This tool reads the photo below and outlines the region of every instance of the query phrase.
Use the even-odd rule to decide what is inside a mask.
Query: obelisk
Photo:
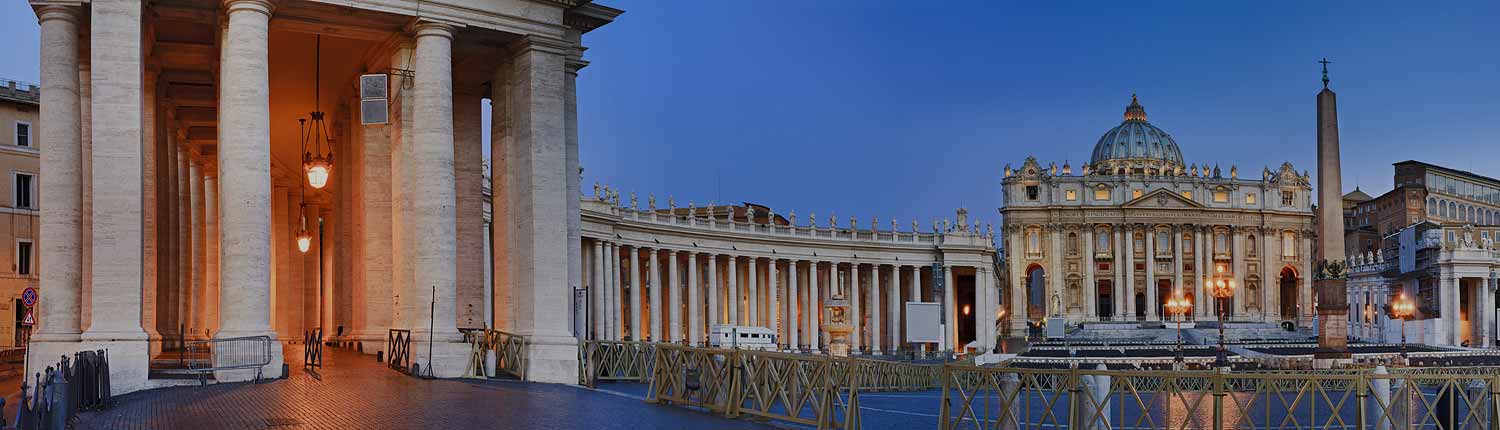
[[[1346,275],[1340,170],[1340,155],[1336,103],[1336,94],[1328,88],[1327,59],[1320,60],[1323,66],[1323,89],[1317,94],[1317,155],[1318,169],[1317,180],[1318,206],[1316,216],[1318,231],[1318,250],[1315,257],[1317,262],[1314,285],[1318,301],[1316,307],[1319,320],[1318,346],[1314,354],[1314,365],[1318,368],[1330,368],[1350,361],[1351,356],[1346,347],[1347,341],[1348,309],[1346,287]]]

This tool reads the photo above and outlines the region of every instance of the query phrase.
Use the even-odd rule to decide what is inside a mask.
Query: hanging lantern
[[[295,240],[300,253],[306,253],[310,250],[312,237],[307,228],[306,205],[302,203],[301,208],[301,226]]]
[[[320,58],[321,35],[318,35],[315,49],[315,97],[314,110],[310,113],[311,119],[311,124],[307,124],[307,120],[299,118],[299,126],[303,153],[303,165],[308,184],[315,189],[322,189],[327,185],[331,175],[333,156],[332,150],[333,142],[324,118],[325,113],[321,111],[318,102],[319,98]],[[325,154],[321,148],[326,141],[331,150]],[[312,146],[310,152],[308,146]]]

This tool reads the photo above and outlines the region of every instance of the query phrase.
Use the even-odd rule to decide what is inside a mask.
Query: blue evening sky
[[[1334,89],[1340,96],[1345,189],[1358,185],[1374,196],[1391,188],[1391,163],[1411,158],[1500,177],[1500,3],[1346,2],[1025,2],[600,0],[627,11],[616,22],[585,36],[591,65],[581,72],[578,97],[585,193],[596,180],[641,196],[654,192],[663,206],[669,193],[681,204],[752,201],[802,215],[879,217],[883,228],[895,216],[905,229],[915,216],[925,228],[962,205],[985,221],[996,221],[1002,167],[1032,155],[1045,162],[1083,164],[1098,136],[1117,124],[1132,92],[1138,92],[1154,124],[1173,134],[1189,162],[1240,166],[1247,176],[1289,160],[1300,170],[1314,169],[1315,94],[1320,87],[1317,58],[1329,57]],[[0,40],[7,40],[0,77],[36,82],[36,19],[22,0],[4,0],[0,8]]]

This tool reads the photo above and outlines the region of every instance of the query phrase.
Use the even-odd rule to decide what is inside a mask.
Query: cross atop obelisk
[[[1325,58],[1319,61],[1323,66],[1323,89],[1317,94],[1317,204],[1316,218],[1318,233],[1314,289],[1318,299],[1317,310],[1319,325],[1318,347],[1314,355],[1314,366],[1320,368],[1330,368],[1349,361],[1351,356],[1347,349],[1348,315],[1342,200],[1339,134],[1335,93],[1328,88],[1327,65],[1329,61]]]

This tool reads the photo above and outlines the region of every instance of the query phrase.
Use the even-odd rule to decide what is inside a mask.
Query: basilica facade
[[[1306,326],[1312,322],[1314,299],[1311,284],[1314,221],[1310,177],[1284,162],[1277,170],[1263,169],[1259,178],[1245,177],[1232,165],[1225,169],[1210,163],[1187,163],[1174,137],[1148,122],[1145,109],[1133,96],[1122,123],[1106,132],[1095,145],[1090,161],[1075,171],[1072,166],[1026,159],[1019,168],[1005,167],[1002,190],[1003,244],[1008,276],[1002,293],[1015,329],[1043,319],[1064,318],[1069,324],[1108,321],[1148,324],[1174,320],[1165,305],[1173,297],[1185,299],[1193,306],[1182,318],[1189,320],[1218,320],[1222,314],[1230,321]],[[1234,286],[1231,298],[1216,301],[1209,286],[1221,280]]]

